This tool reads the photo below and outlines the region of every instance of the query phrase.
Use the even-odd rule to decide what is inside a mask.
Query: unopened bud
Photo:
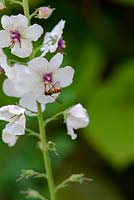
[[[34,199],[38,199],[40,196],[39,192],[35,190],[29,188],[27,191],[23,191],[20,193],[25,194],[26,194],[26,198]]]
[[[44,7],[40,7],[39,10],[38,16],[36,16],[40,19],[45,19],[49,18],[55,9],[56,8]]]

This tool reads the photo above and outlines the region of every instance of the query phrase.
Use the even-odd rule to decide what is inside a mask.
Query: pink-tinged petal
[[[10,79],[6,79],[3,84],[3,89],[4,93],[8,96],[16,97],[20,97],[20,96],[19,92],[16,91],[13,83]]]
[[[63,88],[70,85],[72,83],[74,74],[74,69],[72,67],[68,66],[67,67],[61,68],[58,69],[54,75],[54,79],[55,81],[59,81],[60,82],[60,86]]]
[[[43,34],[43,29],[40,25],[36,24],[33,25],[28,27],[23,31],[22,36],[22,37],[27,38],[31,41],[37,41],[39,37]]]
[[[8,144],[9,147],[11,147],[15,145],[18,138],[18,137],[14,135],[10,135],[8,132],[6,132],[5,128],[2,133],[2,140],[3,142]]]
[[[11,31],[13,27],[12,22],[11,24],[10,16],[4,15],[3,17],[2,15],[1,21],[2,27],[6,30]]]
[[[48,72],[52,72],[58,69],[61,64],[63,60],[63,55],[60,53],[58,53],[54,56],[53,56],[48,65]]]
[[[30,56],[30,55],[32,52],[32,44],[29,40],[21,39],[21,44],[17,43],[16,42],[14,46],[11,50],[12,54],[13,54],[17,56],[23,58]]]
[[[39,75],[40,76],[41,76],[48,71],[47,70],[48,63],[47,59],[46,59],[42,57],[38,57],[36,58],[35,58],[28,62],[29,69],[33,72]]]
[[[8,31],[2,30],[0,32],[0,48],[2,48],[9,47],[11,43],[10,33]]]
[[[10,18],[11,23],[13,27],[12,31],[13,30],[19,30],[20,32],[24,30],[28,25],[28,20],[24,15],[20,14],[19,14],[15,16],[13,14]]]

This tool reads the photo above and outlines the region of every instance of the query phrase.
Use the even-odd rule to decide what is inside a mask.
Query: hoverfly
[[[60,93],[62,90],[62,88],[60,86],[60,82],[57,82],[53,84],[47,83],[45,83],[45,89],[44,94],[47,95],[52,96],[50,97],[54,98],[54,100],[61,104],[62,102],[59,100],[58,100],[53,96],[52,95]]]
[[[62,88],[60,86],[60,82],[56,82],[55,84],[51,84],[47,83],[45,85],[45,95],[50,95],[50,96],[54,94],[56,94],[62,91]]]

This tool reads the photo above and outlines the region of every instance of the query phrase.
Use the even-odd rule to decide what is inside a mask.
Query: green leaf
[[[134,60],[130,62],[130,61],[124,63],[117,67],[118,71],[114,72],[112,78],[105,83],[98,91],[94,97],[92,102],[89,102],[88,109],[91,118],[91,122],[89,126],[85,135],[87,142],[94,146],[99,153],[112,165],[118,167],[125,167],[130,163],[134,161]]]

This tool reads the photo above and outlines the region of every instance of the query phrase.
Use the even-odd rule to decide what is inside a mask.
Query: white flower
[[[45,58],[41,57],[34,58],[34,59],[29,62],[28,63],[29,74],[31,75],[33,82],[29,88],[31,88],[31,91],[30,91],[20,99],[20,105],[27,108],[27,107],[31,106],[31,109],[35,111],[36,107],[36,101],[41,102],[42,106],[48,103],[54,102],[60,93],[62,89],[63,88],[68,86],[72,83],[74,72],[73,68],[69,66],[67,66],[63,68],[58,68],[61,64],[63,59],[63,55],[59,53],[58,53],[48,62]],[[24,78],[24,83],[25,81],[25,76]]]
[[[65,25],[65,21],[64,20],[60,20],[60,22],[55,26],[51,32],[47,32],[45,35],[43,45],[41,49],[42,53],[43,51],[42,56],[43,56],[47,55],[45,54],[49,52],[52,53],[56,51],[56,50],[60,50],[59,51],[63,48],[65,48],[65,42],[62,38],[63,30]]]
[[[45,7],[40,7],[39,10],[39,12],[37,16],[39,19],[48,19],[51,15],[55,9],[55,8],[46,7],[44,6]]]
[[[75,128],[76,130],[80,128],[83,128],[87,126],[89,122],[89,117],[85,108],[83,108],[83,107],[80,103],[78,104],[77,104],[66,111],[64,116],[67,128],[67,132],[69,136],[70,135],[72,139],[76,139],[77,137],[77,136],[74,131]]]
[[[33,26],[28,26],[28,20],[24,15],[20,14],[16,15],[18,16],[8,16],[4,15],[1,19],[2,27],[6,30],[1,30],[0,33],[0,47],[2,48],[7,47],[11,47],[11,53],[22,58],[27,57],[31,54],[32,50],[32,45],[31,41],[35,41],[42,35],[43,31],[42,27],[40,25],[36,24],[32,25]]]
[[[14,105],[9,105],[0,108],[0,120],[3,120],[9,122],[5,127],[2,132],[2,138],[3,142],[7,143],[9,146],[13,146],[15,144],[18,137],[18,136],[26,134],[25,133],[25,126],[26,122],[25,115],[25,109],[21,107]]]
[[[20,105],[32,111],[36,112],[37,110],[36,101],[40,102],[42,106],[42,110],[46,109],[45,108],[45,104],[47,103],[54,102],[60,93],[62,89],[63,88],[68,86],[72,83],[74,72],[73,68],[69,66],[67,66],[63,68],[58,68],[61,64],[63,59],[63,55],[59,53],[58,53],[48,62],[45,58],[41,57],[34,58],[34,59],[28,62],[28,67],[17,64],[16,63],[13,67],[9,67],[6,62],[6,58],[0,58],[0,62],[1,66],[3,66],[5,73],[8,78],[4,82],[3,86],[3,90],[7,96],[12,96],[21,98],[20,99]]]

